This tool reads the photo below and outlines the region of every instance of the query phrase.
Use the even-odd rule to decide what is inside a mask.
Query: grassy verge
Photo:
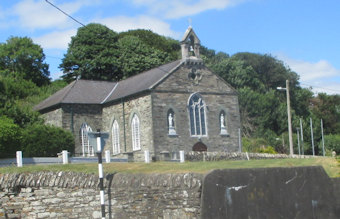
[[[198,162],[173,163],[171,162],[159,162],[147,164],[143,163],[117,163],[103,164],[105,173],[121,172],[128,173],[185,173],[189,172],[206,173],[214,169],[221,169],[254,168],[286,167],[309,166],[322,166],[330,177],[340,177],[340,159],[316,157],[317,158],[301,159],[277,159],[257,160],[243,161],[245,160],[235,161]],[[50,171],[68,171],[89,173],[93,173],[97,174],[98,170],[97,164],[94,163],[90,164],[46,165],[37,165],[25,166],[21,168],[13,167],[15,166],[0,168],[0,173],[16,173],[27,172]]]

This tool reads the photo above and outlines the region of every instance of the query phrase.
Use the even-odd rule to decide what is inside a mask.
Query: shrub
[[[276,153],[273,147],[269,147],[272,149],[266,149],[268,144],[268,143],[265,139],[261,138],[251,138],[243,137],[242,140],[243,151],[252,152],[268,153],[271,151]],[[268,150],[268,152],[261,152],[265,150]]]
[[[73,136],[70,132],[58,127],[36,124],[26,128],[23,132],[23,153],[25,157],[53,157],[63,150],[66,150],[72,153],[74,152],[74,140]]]
[[[0,119],[0,158],[6,158],[15,157],[16,151],[21,149],[20,148],[20,143],[21,135],[19,126],[15,124],[13,120],[4,116],[1,116]]]
[[[257,150],[258,153],[264,153],[273,154],[277,154],[277,153],[273,147],[272,146],[268,146],[266,147],[262,147]]]
[[[340,154],[340,135],[325,135],[324,138],[326,151],[327,149],[333,151],[334,151],[338,154]],[[322,143],[320,142],[319,149],[320,147],[322,151]]]

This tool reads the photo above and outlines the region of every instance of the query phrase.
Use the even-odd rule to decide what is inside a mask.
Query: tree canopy
[[[118,63],[118,55],[116,43],[117,39],[117,33],[103,25],[97,24],[89,24],[84,27],[79,28],[76,36],[72,37],[67,52],[62,60],[60,67],[64,73],[63,78],[68,81],[72,81],[79,77],[83,79],[102,80],[118,80],[122,78]]]
[[[61,68],[64,74],[63,78],[69,82],[78,78],[96,80],[118,81],[178,58],[179,50],[179,45],[177,41],[160,36],[148,30],[133,30],[117,34],[117,33],[111,30],[104,25],[92,23],[78,29],[77,35],[72,38],[67,51],[59,67]]]
[[[39,45],[33,43],[31,39],[27,37],[10,37],[6,42],[0,44],[0,75],[7,76],[11,76],[17,78],[21,78],[32,81],[34,83],[39,86],[45,85],[49,83],[50,79],[49,77],[50,73],[48,69],[49,65],[44,62],[45,58],[45,55],[42,49]]]

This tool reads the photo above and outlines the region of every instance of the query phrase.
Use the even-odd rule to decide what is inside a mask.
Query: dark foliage
[[[33,125],[23,130],[22,137],[22,144],[23,148],[22,148],[24,156],[29,157],[54,157],[63,150],[66,150],[72,152],[74,151],[74,137],[70,132],[58,127],[42,125],[38,124]]]

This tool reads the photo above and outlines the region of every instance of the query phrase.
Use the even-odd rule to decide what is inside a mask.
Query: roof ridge
[[[118,83],[117,81],[115,85],[109,93],[104,99],[105,100],[102,100],[101,104],[105,103],[106,100],[111,96],[113,92],[116,88],[118,86],[119,82]]]
[[[140,73],[138,73],[132,76],[118,82],[122,82],[136,77],[144,74],[149,72],[150,71],[154,69],[159,69],[163,71],[163,72],[167,72],[161,68],[161,67],[177,61],[178,61],[182,60],[180,59],[173,61],[163,64],[159,66],[154,67],[150,69],[144,71]]]
[[[156,82],[149,87],[149,89],[153,89],[156,86],[162,81],[174,72],[174,70],[176,70],[179,66],[183,64],[183,61],[182,63],[181,60],[177,60],[175,61],[180,61],[176,66],[166,73],[166,75],[165,75]],[[160,68],[159,69],[161,70],[165,72],[166,72],[166,71]],[[160,65],[159,67],[161,67]]]

